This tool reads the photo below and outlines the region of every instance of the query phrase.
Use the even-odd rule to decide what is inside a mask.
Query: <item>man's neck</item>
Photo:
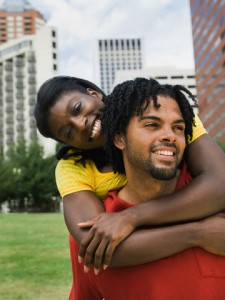
[[[176,177],[174,179],[165,181],[166,180],[159,180],[152,178],[154,177],[143,175],[145,176],[140,176],[140,174],[136,174],[135,176],[131,176],[127,175],[127,179],[128,181],[126,185],[118,192],[118,197],[125,201],[133,204],[137,204],[161,197],[173,193],[176,187],[178,177],[180,173],[178,170]]]

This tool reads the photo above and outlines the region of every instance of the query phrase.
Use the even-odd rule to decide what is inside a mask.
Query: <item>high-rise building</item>
[[[115,77],[114,86],[127,80],[132,80],[137,77],[142,77],[147,78],[151,77],[155,79],[162,84],[169,84],[173,85],[178,84],[186,87],[196,98],[197,96],[195,73],[194,69],[177,68],[170,66],[166,66],[164,67],[147,67],[140,70],[118,70]],[[196,113],[198,113],[197,107],[194,107]],[[193,105],[193,102],[190,103]]]
[[[199,113],[202,120],[210,135],[221,142],[225,142],[225,0],[216,0],[212,1],[208,0],[203,1],[199,0],[190,0],[192,22],[192,26],[194,50],[196,74],[197,90],[199,101]]]
[[[107,94],[111,92],[113,85],[116,71],[119,70],[142,69],[143,65],[142,40],[138,38],[134,39],[103,39],[96,41],[95,66],[95,73],[96,79],[95,81],[99,84],[103,91]]]
[[[31,5],[28,0],[5,0],[0,7],[0,45],[10,40],[12,40],[22,36],[23,35],[35,34],[39,29],[45,25],[45,20],[41,13],[34,9]]]
[[[37,131],[33,113],[36,97],[37,90],[44,81],[51,77],[57,75],[58,64],[57,61],[57,36],[55,27],[45,26],[34,35],[27,35],[1,45],[0,50],[0,153],[6,153],[10,145],[15,143],[20,139],[25,139],[28,143],[37,138]],[[46,153],[51,152],[53,144],[49,141],[49,144],[44,144]]]

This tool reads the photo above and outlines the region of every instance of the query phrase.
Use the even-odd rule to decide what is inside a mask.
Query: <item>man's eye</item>
[[[150,127],[157,128],[159,125],[156,123],[146,123],[145,125],[146,127]]]
[[[73,111],[72,112],[74,116],[76,116],[80,113],[81,109],[81,103],[79,102],[80,103],[76,103],[73,108]]]
[[[176,126],[175,125],[175,129],[180,131],[183,132],[184,132],[185,128],[182,126],[178,126],[180,125]]]

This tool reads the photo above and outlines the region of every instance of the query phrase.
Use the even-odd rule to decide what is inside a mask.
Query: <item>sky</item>
[[[190,13],[189,0],[92,0],[29,0],[33,7],[41,12],[49,24],[57,27],[58,33],[59,61],[59,69],[60,75],[70,75],[85,78],[91,80],[95,80],[94,71],[94,41],[98,39],[129,38],[143,38],[144,60],[145,66],[170,66],[190,68],[194,68],[193,50]]]

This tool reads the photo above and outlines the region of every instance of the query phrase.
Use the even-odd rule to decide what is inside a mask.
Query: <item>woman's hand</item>
[[[87,273],[91,265],[94,265],[94,271],[96,275],[99,273],[101,265],[105,269],[109,266],[115,249],[119,243],[132,233],[135,229],[135,221],[132,215],[127,211],[125,210],[120,212],[106,213],[102,213],[90,220],[86,222],[78,223],[79,228],[86,228],[91,227],[87,235],[81,240],[78,261],[81,263],[84,257],[85,261],[84,271]]]
[[[214,216],[210,217],[207,218],[202,221],[199,222],[199,226],[200,242],[198,246],[211,253],[222,256],[225,256],[225,214],[221,213]]]

